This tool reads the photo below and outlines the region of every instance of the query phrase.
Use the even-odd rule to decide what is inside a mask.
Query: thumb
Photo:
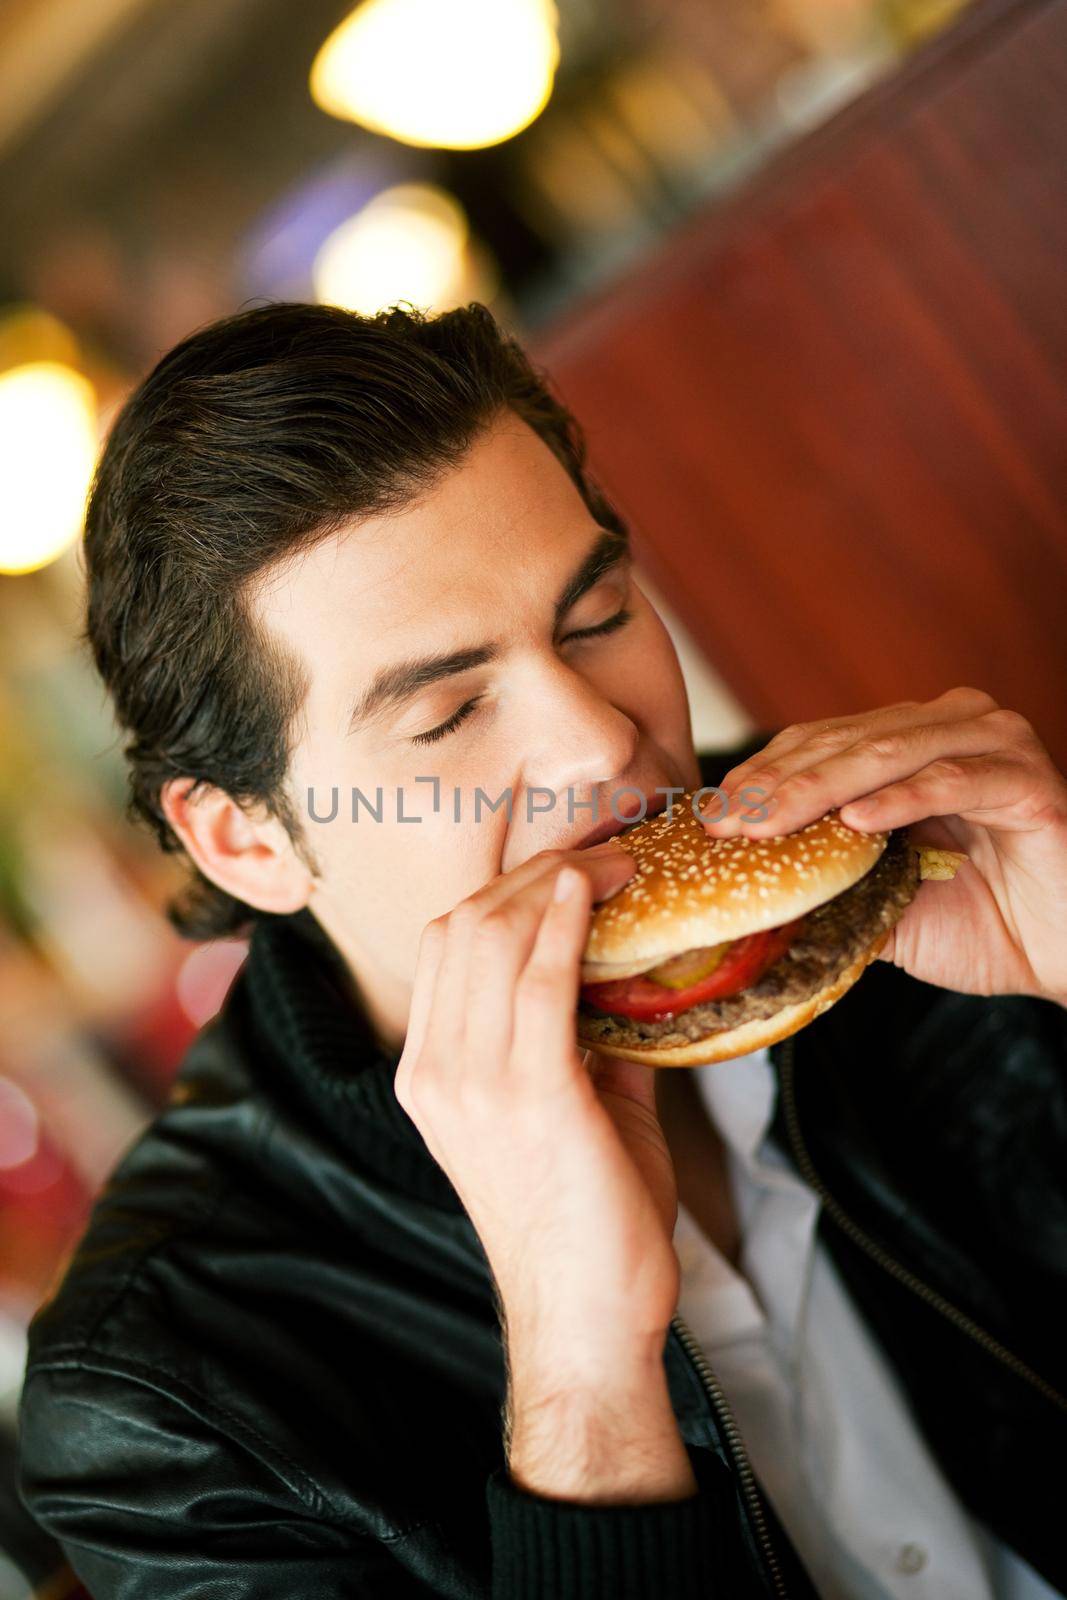
[[[602,1093],[610,1093],[632,1101],[655,1115],[656,1105],[654,1068],[606,1053],[590,1050],[586,1054],[586,1066],[595,1088]]]
[[[592,1060],[589,1064],[590,1077],[603,1109],[612,1122],[650,1197],[668,1240],[673,1236],[677,1215],[677,1182],[672,1159],[657,1112],[655,1088],[655,1068],[616,1057],[590,1052]]]

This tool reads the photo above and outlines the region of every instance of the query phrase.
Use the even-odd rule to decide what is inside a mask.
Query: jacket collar
[[[393,1085],[400,1054],[386,1051],[379,1043],[353,990],[342,956],[309,911],[286,916],[268,916],[257,920],[242,976],[258,1056],[316,1123],[320,1134],[392,1186],[458,1214],[465,1210],[454,1188],[431,1155],[418,1129],[396,1098]]]

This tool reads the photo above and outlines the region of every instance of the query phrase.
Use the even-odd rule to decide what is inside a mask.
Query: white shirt
[[[683,1276],[678,1309],[720,1380],[757,1475],[824,1600],[1062,1600],[1059,1594],[966,1511],[946,1481],[915,1424],[899,1380],[856,1310],[815,1227],[821,1202],[765,1136],[773,1117],[776,1083],[767,1048],[743,1057],[692,1069],[709,1115],[722,1135],[742,1240],[739,1275],[681,1205],[674,1237]]]

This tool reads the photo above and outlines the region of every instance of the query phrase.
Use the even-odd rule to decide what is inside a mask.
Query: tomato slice
[[[672,989],[651,980],[647,974],[601,983],[583,984],[580,990],[581,998],[599,1010],[639,1020],[665,1020],[701,1002],[730,996],[755,983],[768,967],[782,955],[796,936],[806,919],[801,917],[786,924],[735,940],[715,968],[703,978],[683,989]]]

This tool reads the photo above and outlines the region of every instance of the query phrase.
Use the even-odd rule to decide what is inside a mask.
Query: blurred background
[[[587,429],[593,469],[633,524],[644,580],[672,629],[689,683],[698,746],[731,745],[753,731],[975,684],[1027,715],[1067,769],[1067,294],[1067,21],[1062,0],[442,0],[59,0],[0,0],[0,1600],[66,1592],[56,1553],[19,1511],[9,1470],[27,1323],[59,1273],[110,1167],[160,1105],[191,1036],[216,1012],[245,952],[241,941],[181,942],[161,913],[182,872],[127,822],[122,746],[81,642],[80,522],[94,455],[123,396],[168,347],[200,324],[262,299],[322,299],[369,312],[402,299],[437,309],[480,298],[533,349]]]

